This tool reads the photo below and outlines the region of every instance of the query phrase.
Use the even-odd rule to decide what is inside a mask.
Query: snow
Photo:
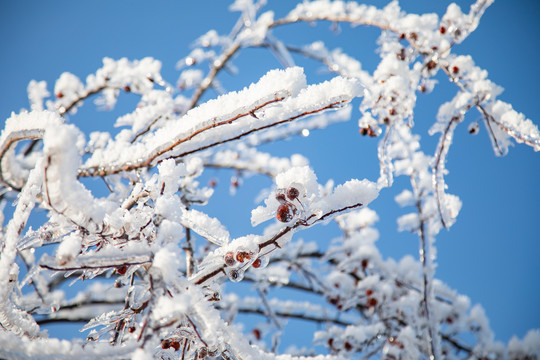
[[[230,235],[226,228],[220,223],[218,219],[209,216],[202,212],[192,209],[191,209],[182,213],[182,217],[181,221],[184,226],[191,229],[211,242],[219,246],[224,246],[229,243]]]
[[[157,275],[162,278],[165,283],[174,284],[179,275],[178,270],[181,266],[180,259],[179,248],[174,243],[170,243],[165,245],[155,252],[150,271],[152,274],[155,270]]]
[[[57,249],[56,254],[56,262],[60,265],[65,265],[73,261],[76,256],[80,253],[82,248],[81,245],[81,238],[79,234],[74,233],[65,237]]]
[[[451,346],[467,331],[475,336],[474,355],[501,358],[506,350],[496,342],[483,309],[434,278],[436,254],[435,237],[443,226],[450,227],[462,207],[459,197],[446,193],[446,158],[456,129],[472,109],[479,110],[498,155],[505,155],[512,139],[540,151],[540,132],[535,124],[498,97],[503,92],[470,57],[453,55],[452,44],[462,42],[478,24],[479,18],[492,1],[476,2],[468,15],[453,3],[440,21],[436,14],[406,14],[395,0],[382,9],[350,2],[321,0],[303,2],[281,20],[271,11],[258,13],[264,1],[236,0],[230,8],[241,13],[238,23],[227,36],[211,30],[198,39],[193,50],[179,62],[178,92],[160,77],[161,63],[151,57],[138,60],[104,58],[102,68],[82,81],[73,74],[63,73],[56,82],[52,99],[45,82],[31,81],[27,88],[30,110],[11,115],[0,136],[0,180],[5,187],[3,201],[20,192],[1,239],[0,274],[0,322],[6,331],[0,333],[0,358],[130,358],[138,360],[173,354],[173,350],[159,351],[160,340],[172,336],[191,340],[188,357],[203,349],[234,359],[346,359],[359,349],[375,356],[418,358],[440,355],[441,337],[429,342],[427,334],[445,332]],[[354,98],[362,97],[358,126],[379,139],[378,152],[381,171],[378,181],[351,179],[335,187],[333,179],[321,185],[308,159],[299,154],[273,155],[259,145],[301,135],[351,118]],[[295,66],[291,51],[272,29],[296,21],[314,22],[321,19],[384,28],[378,40],[380,60],[372,74],[362,68],[362,63],[339,48],[329,50],[321,41],[297,48],[300,54],[319,61],[337,77],[310,86],[302,68]],[[262,174],[273,180],[272,187],[260,190],[263,204],[252,210],[251,219],[254,233],[230,234],[227,225],[204,207],[212,198],[214,189],[200,185],[207,169],[234,169],[239,182],[248,183],[248,175]],[[408,176],[411,187],[394,197],[399,206],[416,206],[398,218],[398,230],[417,232],[420,238],[419,260],[409,255],[398,261],[383,258],[376,247],[378,214],[367,207],[396,176]],[[264,336],[277,342],[282,333],[283,318],[310,317],[323,324],[314,338],[334,355],[299,356],[269,352],[264,339],[252,344],[234,318],[241,310],[264,313],[268,321]],[[210,92],[198,99],[198,92],[211,88],[222,92],[221,76],[214,78],[222,68],[235,73],[234,56],[244,48],[265,45],[286,68],[270,71],[248,87],[208,100]],[[88,97],[98,94],[97,105],[111,110],[121,92],[135,93],[139,99],[136,109],[116,119],[117,136],[104,132],[90,133],[88,141],[79,129],[63,117],[69,109],[72,116]],[[413,121],[418,92],[430,91],[436,85],[435,76],[448,77],[457,90],[453,99],[441,105],[429,134],[441,136],[434,155],[423,152]],[[85,319],[95,342],[48,340],[36,320]],[[540,331],[532,330],[521,340],[513,338],[508,345],[507,357],[539,356]],[[343,234],[331,240],[305,242],[297,236],[304,229],[335,220]],[[112,194],[97,198],[79,181],[81,176],[102,177]],[[229,286],[229,281],[254,283],[261,298],[229,296],[238,285]],[[311,295],[300,302],[267,295],[277,286],[292,291],[307,290]],[[22,234],[36,204],[48,213],[43,225]],[[85,289],[72,298],[66,295],[61,284],[72,276]],[[43,139],[26,157],[19,142]],[[104,338],[116,332],[119,348]],[[115,282],[96,282],[96,276],[111,277]],[[291,217],[277,216],[284,205]],[[186,244],[187,228],[195,235]],[[396,320],[396,325],[388,328],[387,319]],[[28,267],[21,275],[18,263]],[[50,252],[40,250],[51,243]],[[256,259],[265,260],[258,269]],[[131,324],[136,330],[123,331]]]

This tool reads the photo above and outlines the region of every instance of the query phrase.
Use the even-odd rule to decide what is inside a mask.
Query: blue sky
[[[522,337],[529,328],[540,328],[540,205],[540,155],[524,145],[515,145],[504,159],[495,157],[485,130],[476,136],[470,136],[463,125],[458,130],[447,163],[449,192],[459,196],[464,204],[457,222],[449,232],[443,231],[437,239],[438,259],[437,277],[484,307],[498,339],[506,342],[514,334]],[[236,14],[227,12],[228,1],[208,0],[204,1],[112,2],[99,0],[88,2],[62,1],[0,1],[0,119],[7,119],[11,112],[28,107],[26,88],[30,79],[46,80],[51,91],[56,78],[66,70],[83,78],[99,69],[103,57],[135,59],[150,56],[163,61],[162,74],[167,81],[175,83],[179,74],[174,68],[176,61],[188,54],[192,41],[212,28],[225,35],[235,23]],[[455,53],[472,55],[477,64],[488,71],[490,79],[506,89],[501,98],[540,125],[540,113],[538,97],[540,47],[537,42],[540,37],[540,3],[534,0],[499,0],[487,10],[477,30],[462,44],[455,48]],[[378,173],[376,154],[376,140],[358,136],[355,126],[356,110],[351,121],[322,132],[314,132],[306,139],[278,144],[267,149],[281,156],[297,152],[307,156],[322,182],[332,178],[339,183],[354,177],[376,180]],[[372,70],[376,64],[374,41],[379,32],[374,29],[350,29],[344,24],[338,37],[330,31],[327,23],[311,27],[307,25],[279,29],[274,34],[289,44],[299,45],[321,39],[331,47],[339,47],[363,60],[365,69]],[[372,206],[379,214],[380,246],[383,256],[399,258],[405,254],[417,254],[417,239],[414,235],[396,233],[395,218],[406,212],[393,202],[397,189],[384,192]],[[256,177],[245,181],[234,201],[245,205],[245,213],[233,217],[223,204],[230,200],[227,186],[217,187],[215,212],[236,236],[249,231],[249,211],[254,207],[251,195],[268,183]],[[227,89],[234,90],[244,87],[269,70],[281,65],[265,50],[246,50],[234,60],[241,72],[236,76],[225,75],[220,78]],[[416,111],[416,131],[424,140],[424,152],[432,153],[438,139],[428,137],[427,131],[441,103],[450,99],[456,91],[443,77],[438,77],[442,85],[434,93],[420,96]],[[88,103],[72,120],[85,131],[109,128],[117,116],[134,104],[134,98],[120,98],[120,108],[110,113],[95,112],[94,104]],[[408,0],[400,4],[406,11],[443,13],[448,1]],[[297,61],[305,67],[309,83],[323,80],[316,63]],[[266,8],[275,8],[277,16],[285,14],[293,2],[270,0]],[[317,236],[334,236],[329,229],[322,228]],[[407,186],[406,178],[397,178],[397,188]],[[471,1],[458,1],[466,11]],[[387,1],[372,1],[380,5]]]

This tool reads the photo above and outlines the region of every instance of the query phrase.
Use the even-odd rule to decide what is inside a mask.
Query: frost
[[[137,60],[103,58],[103,66],[83,79],[67,72],[60,75],[50,94],[44,81],[31,81],[27,88],[30,111],[14,112],[6,121],[0,137],[0,215],[0,358],[206,359],[329,360],[356,358],[416,359],[421,358],[539,358],[540,331],[532,330],[521,341],[514,337],[506,348],[496,340],[483,309],[436,278],[437,234],[455,222],[462,205],[460,198],[446,192],[447,158],[457,130],[467,121],[469,133],[478,133],[478,119],[469,119],[473,110],[480,114],[497,155],[505,155],[513,140],[540,150],[539,127],[500,98],[503,89],[488,79],[488,71],[477,66],[472,56],[455,54],[455,45],[464,41],[478,25],[480,18],[492,1],[478,0],[468,12],[451,3],[444,15],[406,13],[395,0],[382,8],[353,2],[322,0],[302,1],[284,16],[264,8],[266,1],[234,0],[229,10],[239,12],[237,21],[225,35],[213,29],[198,37],[177,64],[179,72],[175,87],[161,78],[161,62],[149,57]],[[360,167],[339,157],[353,175],[319,184],[316,172],[321,164],[281,145],[283,140],[310,137],[332,125],[351,120],[357,107],[358,141],[375,144],[380,178],[360,180],[370,159],[359,153]],[[356,55],[367,53],[346,46],[330,48],[319,40],[293,46],[287,30],[327,22],[338,38],[342,27],[368,26],[381,32],[376,45],[377,63],[366,70]],[[417,234],[418,251],[399,259],[385,259],[377,247],[379,240],[389,242],[376,227],[379,217],[391,213],[391,208],[378,213],[368,207],[380,194],[386,193],[409,212],[397,217],[398,229]],[[415,126],[415,105],[437,86],[446,77],[456,94],[441,104],[428,133],[439,137],[434,151],[428,154]],[[76,111],[94,98],[99,110],[111,110],[121,93],[129,93],[137,105],[115,118],[115,131],[84,133],[79,129]],[[229,80],[241,72],[239,60],[248,47],[275,56],[283,66],[240,87]],[[281,340],[291,334],[290,320],[316,324],[312,345],[301,343],[282,352]],[[48,337],[43,325],[80,322],[83,339],[65,341]],[[242,208],[246,194],[257,193],[251,216],[252,230],[241,227],[250,209]],[[315,84],[301,66],[308,59],[323,67]],[[222,202],[228,188],[237,198]],[[349,138],[338,135],[328,137],[329,143]],[[322,232],[315,228],[336,221]],[[393,188],[396,177],[407,178]],[[309,227],[308,241],[300,238]]]

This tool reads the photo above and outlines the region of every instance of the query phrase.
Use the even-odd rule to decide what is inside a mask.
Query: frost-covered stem
[[[142,265],[150,263],[152,261],[149,255],[147,260],[134,261],[130,261],[127,259],[121,259],[116,263],[108,263],[105,265],[90,265],[68,266],[53,266],[49,264],[40,264],[39,266],[45,269],[56,271],[71,271],[96,269],[113,268],[117,268],[121,266],[127,266]]]
[[[263,108],[269,105],[283,100],[283,97],[277,97],[267,101],[231,118],[205,126],[194,131],[186,137],[180,138],[175,141],[170,145],[162,149],[154,150],[145,160],[132,164],[130,163],[107,169],[100,167],[92,167],[85,169],[79,171],[78,177],[82,177],[103,176],[115,174],[126,171],[131,171],[142,168],[146,168],[155,165],[153,162],[159,157],[172,150],[179,145],[186,142],[207,131],[222,126],[230,124],[246,116],[251,116],[254,112]],[[283,122],[293,120],[299,117],[322,111],[337,104],[336,102],[321,109],[307,112],[281,122],[273,123],[257,129],[252,130],[234,138],[213,143],[202,147],[170,158],[177,158],[215,146],[230,141],[238,139],[246,135],[269,127],[278,125]],[[157,162],[158,164],[165,159],[160,159]]]
[[[18,269],[15,264],[15,260],[17,253],[17,244],[21,233],[25,227],[31,212],[35,205],[35,199],[41,189],[41,160],[38,160],[38,166],[32,170],[28,179],[19,196],[18,203],[16,207],[12,218],[8,223],[0,252],[0,304],[4,304],[0,307],[0,322],[3,327],[15,333],[23,333],[30,336],[34,336],[39,332],[39,328],[35,322],[31,317],[23,317],[22,312],[13,308],[7,309],[8,300],[12,286],[9,284],[17,279],[18,273]],[[18,314],[22,315],[14,318]]]
[[[43,304],[45,303],[45,297],[41,290],[40,290],[35,277],[32,277],[29,282],[32,286]],[[30,271],[31,267],[27,258],[24,252],[17,250],[17,254],[21,259],[26,267],[27,273]]]
[[[448,229],[449,225],[446,220],[442,207],[443,207],[444,189],[444,183],[442,171],[444,171],[444,164],[446,160],[446,156],[449,150],[450,144],[452,143],[453,133],[457,125],[463,118],[459,116],[454,116],[447,124],[440,137],[439,144],[436,151],[434,169],[432,177],[433,181],[435,195],[437,200],[437,206],[441,222],[444,227]]]
[[[145,333],[148,326],[148,322],[150,321],[150,317],[152,313],[152,310],[153,306],[149,306],[148,312],[147,313],[144,319],[142,324],[141,329],[137,338],[137,342],[140,342],[142,338],[142,341],[140,347],[140,348],[144,348],[145,345],[148,338],[149,337],[143,337],[144,333]],[[154,295],[154,285],[153,278],[151,274],[148,274],[148,278],[150,298],[148,301],[148,305],[153,305]]]
[[[163,117],[163,115],[159,115],[147,125],[144,129],[140,131],[134,136],[130,142],[132,144],[136,142],[139,138],[140,137],[144,135],[150,131],[152,126]]]
[[[303,112],[297,115],[259,127],[253,128],[238,135],[225,139],[176,155],[168,157],[175,159],[184,157],[191,154],[233,141],[238,140],[253,133],[282,124],[293,121],[299,118],[317,113],[337,107],[341,104],[348,101],[342,100],[333,102],[325,106],[312,110]],[[149,167],[153,165],[152,163],[158,156],[163,155],[166,151],[158,151],[145,160],[135,164],[131,163],[109,168],[97,167],[81,168],[77,176],[84,177],[105,176]],[[238,115],[235,119],[241,116],[246,116],[261,108],[269,103],[281,100],[281,97],[272,101],[270,101],[246,113]],[[192,134],[186,138],[178,140],[176,144],[180,144],[195,135]],[[230,123],[231,119],[220,122],[220,124]],[[209,129],[215,127],[215,124],[205,127]],[[164,158],[157,161],[159,163],[168,158]],[[167,151],[173,150],[173,147],[168,147]]]
[[[192,97],[189,109],[194,108],[197,104],[204,93],[213,83],[216,77],[220,71],[224,68],[227,63],[241,47],[240,43],[234,42],[220,57],[220,58],[214,61],[210,70],[208,74],[195,91]]]
[[[315,15],[310,17],[307,16],[303,17],[287,18],[279,19],[270,24],[269,28],[301,22],[328,21],[335,23],[339,23],[341,22],[348,23],[356,25],[360,25],[373,26],[385,30],[391,31],[399,34],[401,32],[396,28],[395,28],[390,25],[379,22],[367,20],[359,19],[355,19],[350,17],[342,16],[331,16],[325,15],[319,16]]]
[[[276,316],[276,314],[269,304],[266,297],[265,291],[259,288],[258,287],[257,291],[260,297],[264,307],[264,315],[270,319],[278,329],[282,330],[282,327],[278,320]]]
[[[4,143],[0,151],[0,182],[4,183],[8,187],[12,189],[17,191],[21,191],[22,187],[9,182],[5,177],[5,171],[3,167],[4,163],[4,157],[10,148],[19,142],[25,140],[31,140],[40,139],[43,137],[44,131],[43,129],[36,129],[32,130],[23,130],[15,132],[9,135],[8,139]]]
[[[537,140],[532,140],[526,137],[523,137],[521,133],[516,132],[495,119],[492,115],[488,113],[486,109],[479,103],[479,102],[475,103],[476,108],[480,111],[486,120],[487,123],[493,122],[494,123],[511,136],[528,145],[535,149],[540,146],[540,142]],[[497,142],[496,138],[493,134],[493,132],[490,125],[489,128],[493,139],[497,144],[498,150],[499,148],[499,153],[504,154]]]
[[[384,186],[388,187],[392,185],[393,181],[393,175],[391,157],[388,156],[388,152],[389,140],[394,129],[394,125],[390,125],[386,127],[385,134],[379,145],[377,150],[378,154],[380,171],[380,179],[383,179],[384,183]]]
[[[419,218],[419,223],[418,234],[420,242],[420,259],[422,263],[423,282],[422,295],[423,298],[422,303],[427,325],[429,338],[428,345],[428,351],[431,360],[438,358],[437,353],[435,337],[438,332],[434,328],[434,323],[431,318],[430,302],[432,295],[432,274],[430,260],[431,253],[428,249],[425,226],[426,226],[425,220],[422,208],[422,190],[420,189],[415,177],[417,172],[413,172],[410,177],[412,186],[416,197],[416,206]]]
[[[434,336],[435,334],[433,330],[431,318],[429,302],[430,302],[431,284],[431,277],[427,262],[427,249],[425,235],[425,223],[423,219],[420,219],[419,231],[420,243],[420,255],[423,271],[423,287],[422,291],[423,299],[423,309],[425,313],[426,320],[428,328],[429,340],[429,349],[430,359],[435,359],[435,341]],[[422,217],[420,202],[416,202],[420,217]]]
[[[184,227],[186,236],[186,240],[183,249],[185,253],[186,257],[186,273],[187,277],[191,277],[193,275],[194,271],[194,263],[193,252],[194,246],[190,228]]]
[[[188,315],[186,318],[192,327],[199,340],[206,347],[208,347],[208,345],[206,341],[202,338],[198,330],[196,325],[195,324]]]
[[[111,87],[106,84],[98,87],[92,90],[87,91],[85,94],[75,99],[69,104],[66,107],[62,106],[58,108],[58,114],[63,116],[73,109],[75,106],[89,97],[98,93],[106,89]],[[24,150],[24,155],[27,156],[32,152],[39,140],[40,139],[34,139],[30,145]],[[112,88],[116,89],[116,87],[112,87]]]
[[[237,164],[231,165],[224,165],[217,163],[213,163],[209,160],[205,162],[204,166],[209,168],[224,169],[229,169],[236,170],[241,172],[243,171],[247,171],[267,176],[273,179],[277,174],[270,171],[261,167],[257,166],[257,164],[250,164],[245,166],[235,165]]]
[[[120,332],[124,329],[125,325],[125,318],[122,318],[117,324],[115,328],[113,338],[111,342],[114,345],[118,343]],[[130,292],[129,290],[128,290],[125,297],[123,310],[127,310],[130,306],[129,301],[130,296]],[[134,274],[131,274],[130,279],[130,290],[133,288],[134,282]]]
[[[274,310],[273,313],[274,316],[278,317],[302,320],[316,323],[320,324],[324,324],[331,323],[336,325],[345,326],[353,325],[354,323],[343,320],[338,317],[334,318],[334,317],[327,316],[323,313],[319,314],[300,314],[292,312],[288,312],[283,310]],[[259,308],[255,309],[247,307],[238,307],[236,310],[241,313],[250,314],[255,314],[265,316],[267,316],[267,310]]]
[[[295,120],[299,118],[321,112],[325,110],[332,109],[338,106],[343,103],[348,102],[345,100],[337,101],[320,108],[313,110],[304,112],[300,114],[269,124],[256,128],[251,129],[231,138],[219,141],[193,150],[187,151],[183,153],[176,155],[170,157],[172,158],[181,158],[188,155],[219,145],[229,142],[233,141],[238,140],[246,136],[256,132]]]

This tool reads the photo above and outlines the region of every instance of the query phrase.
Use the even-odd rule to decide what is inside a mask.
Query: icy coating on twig
[[[350,2],[322,0],[300,2],[283,19],[264,9],[265,1],[237,0],[229,7],[240,16],[228,35],[211,30],[197,39],[188,55],[178,62],[177,90],[160,76],[161,62],[151,58],[136,60],[103,58],[103,67],[83,80],[70,73],[61,74],[50,93],[45,82],[31,81],[28,87],[29,110],[11,114],[0,136],[0,206],[16,204],[0,234],[0,358],[19,359],[81,358],[126,359],[370,359],[508,359],[540,357],[540,332],[532,329],[523,340],[512,339],[507,348],[496,342],[482,308],[435,279],[437,233],[454,225],[462,205],[458,197],[446,192],[446,160],[457,128],[469,120],[471,111],[479,112],[497,155],[505,155],[513,140],[540,151],[540,132],[535,124],[498,97],[503,92],[468,55],[454,55],[454,47],[475,30],[491,0],[477,0],[466,13],[452,3],[444,15],[404,13],[396,0],[382,8]],[[376,147],[380,178],[320,184],[308,158],[300,154],[276,155],[264,146],[350,120],[359,108],[358,137],[380,138]],[[339,48],[331,49],[316,39],[299,47],[276,35],[278,28],[329,21],[335,30],[341,25],[376,27],[381,32],[377,44],[380,61],[373,72],[364,70],[360,61]],[[398,229],[418,235],[418,260],[409,255],[399,260],[383,259],[376,245],[378,214],[368,206],[392,186],[395,176],[406,176],[411,186],[395,197],[396,203],[410,211],[397,219]],[[214,192],[231,171],[229,189],[233,195],[252,174],[270,178],[271,185],[262,190],[248,220],[254,228],[237,235],[205,206],[214,202]],[[414,126],[415,106],[422,94],[434,90],[437,72],[456,86],[454,97],[441,105],[429,133],[440,137],[433,154],[425,153]],[[236,74],[235,57],[246,48],[267,49],[282,65],[238,92],[225,92],[220,75],[223,69]],[[116,135],[103,130],[84,135],[73,121],[79,108],[92,97],[101,110],[113,109],[122,91],[140,99],[136,109],[115,119]],[[317,324],[310,347],[279,348],[289,320]],[[47,337],[47,324],[79,323],[86,339],[62,340]],[[307,59],[318,62],[334,77],[312,85],[298,64]],[[302,230],[332,223],[339,234],[312,242],[300,239]],[[86,178],[102,180],[108,193],[97,197]],[[222,207],[234,217],[247,216],[232,199]],[[237,282],[252,284],[254,297],[235,292]],[[40,223],[30,221],[32,213],[42,209],[48,217]],[[262,322],[243,324],[239,314],[254,316]],[[479,132],[477,121],[468,124],[469,133]],[[77,283],[76,290],[66,290],[65,283]],[[202,184],[209,172],[220,175]]]

